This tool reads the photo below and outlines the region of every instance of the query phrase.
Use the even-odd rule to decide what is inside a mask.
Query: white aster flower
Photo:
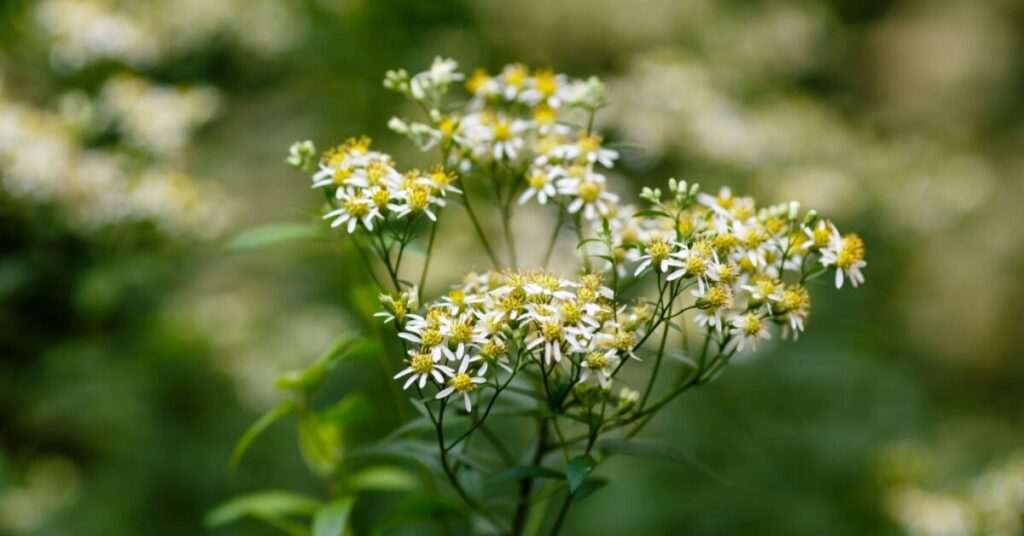
[[[435,399],[443,399],[454,395],[462,395],[467,413],[472,411],[472,404],[470,394],[476,390],[479,384],[485,383],[486,379],[479,375],[478,371],[469,370],[469,360],[463,360],[457,372],[450,377],[448,381],[448,387],[437,393]]]

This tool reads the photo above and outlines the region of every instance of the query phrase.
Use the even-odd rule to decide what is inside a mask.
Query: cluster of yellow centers
[[[836,266],[843,269],[848,269],[858,262],[862,261],[865,257],[866,252],[864,244],[861,238],[857,235],[852,233],[844,236],[841,250],[839,252],[836,261]]]

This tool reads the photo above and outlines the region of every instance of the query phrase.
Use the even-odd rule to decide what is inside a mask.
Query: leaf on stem
[[[275,407],[265,413],[248,428],[236,444],[230,458],[229,467],[233,469],[235,468],[256,438],[260,435],[272,424],[278,420],[294,411],[294,406],[290,403],[286,402]]]
[[[564,478],[564,474],[556,470],[540,466],[535,466],[524,465],[513,467],[498,474],[490,482],[492,485],[507,481],[520,479],[525,477],[536,478],[559,479]]]
[[[313,225],[298,223],[275,223],[244,230],[229,241],[225,246],[226,251],[235,253],[259,250],[282,244],[319,240],[325,237],[323,230]]]
[[[565,477],[569,488],[570,493],[575,493],[587,477],[597,465],[597,461],[589,455],[583,455],[573,458],[568,464]]]
[[[302,515],[306,516],[314,514],[321,506],[321,501],[304,495],[286,491],[263,491],[236,497],[222,504],[209,512],[204,518],[204,525],[210,528],[222,526],[248,516],[268,520],[283,520],[286,516],[295,515]]]
[[[368,468],[353,475],[348,479],[348,484],[352,489],[360,491],[414,491],[419,487],[418,480],[401,467],[386,465],[381,465]]]
[[[348,522],[354,502],[354,497],[345,497],[331,502],[316,512],[313,521],[313,536],[342,536],[348,524]]]
[[[588,496],[605,486],[609,483],[608,479],[599,477],[592,477],[586,479],[573,494],[572,498],[574,502],[579,502]]]

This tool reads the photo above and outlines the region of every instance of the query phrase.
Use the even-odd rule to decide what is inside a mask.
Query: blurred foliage
[[[385,69],[424,67],[436,53],[493,68],[517,59],[576,74],[596,72],[611,83],[614,114],[601,118],[623,149],[632,190],[676,175],[711,187],[728,181],[777,200],[793,197],[835,213],[870,244],[869,287],[816,304],[815,324],[798,347],[774,345],[653,422],[654,432],[699,459],[706,470],[662,460],[619,457],[607,470],[615,485],[596,493],[569,518],[567,533],[961,534],[957,524],[986,509],[985,496],[963,491],[997,473],[1019,480],[1011,460],[1022,444],[1023,331],[1016,326],[1024,301],[1024,231],[1017,206],[1024,195],[1023,101],[1024,4],[1016,0],[760,1],[659,0],[423,2],[351,0],[285,0],[295,32],[272,30],[280,20],[245,16],[262,1],[204,20],[221,22],[155,60],[138,63],[109,56],[79,68],[62,66],[36,12],[44,2],[13,0],[0,3],[0,66],[4,98],[69,121],[60,97],[75,91],[98,103],[106,81],[129,72],[161,85],[209,86],[221,96],[220,114],[194,130],[187,151],[172,157],[150,154],[114,125],[74,136],[81,148],[116,154],[128,178],[151,165],[173,163],[201,185],[216,185],[228,201],[202,192],[199,198],[239,208],[232,229],[273,222],[302,223],[313,218],[305,186],[280,164],[288,142],[310,134],[322,146],[365,131],[406,161],[416,161],[382,125],[401,109],[398,98],[379,89]],[[223,236],[180,236],[151,221],[123,221],[99,227],[83,225],[66,202],[39,202],[0,188],[0,532],[19,534],[200,534],[206,512],[234,495],[260,489],[288,489],[313,496],[321,492],[295,449],[295,417],[267,429],[230,473],[231,448],[250,423],[284,399],[273,383],[283,371],[306,368],[345,330],[366,329],[344,311],[375,309],[364,275],[331,240],[276,245],[256,253],[219,251]],[[323,408],[357,391],[375,407],[375,418],[346,429],[346,445],[364,445],[400,424],[377,368],[356,361],[326,376],[314,399]],[[396,504],[383,494],[369,494],[350,513],[359,534],[387,515],[449,515],[450,504]],[[483,258],[478,251],[441,252],[434,291]],[[244,522],[216,534],[272,534],[260,524]],[[238,34],[285,36],[278,46],[252,45]],[[168,11],[218,2],[160,2]],[[146,2],[120,2],[124,13],[143,13]],[[915,467],[920,461],[927,471],[893,476],[892,467]]]

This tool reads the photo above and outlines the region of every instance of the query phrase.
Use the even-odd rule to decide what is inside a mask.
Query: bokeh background
[[[0,534],[204,534],[203,514],[237,492],[266,488],[317,491],[295,448],[293,424],[272,428],[234,473],[226,465],[233,443],[251,421],[277,401],[276,375],[311,362],[338,334],[361,326],[355,311],[366,307],[365,279],[331,240],[243,253],[224,247],[238,231],[263,223],[309,221],[319,207],[305,180],[281,164],[289,142],[310,137],[322,147],[364,132],[406,162],[420,157],[384,128],[390,115],[414,113],[380,85],[385,69],[424,69],[435,54],[455,57],[465,69],[520,61],[608,82],[610,107],[599,116],[600,127],[624,152],[615,187],[626,196],[673,176],[774,201],[798,199],[865,237],[869,247],[868,285],[856,291],[819,293],[809,331],[799,344],[775,344],[674,405],[648,429],[697,457],[707,469],[660,460],[616,459],[601,470],[614,482],[571,514],[567,532],[574,534],[1024,534],[1024,218],[1024,3],[1019,0],[631,0],[439,0],[3,0],[0,17]],[[350,443],[368,442],[397,424],[379,373],[369,362],[327,382],[327,399],[358,388],[381,407],[379,418],[352,432]],[[451,221],[428,288],[437,291],[483,258]],[[211,534],[273,534],[254,522],[213,530]]]

